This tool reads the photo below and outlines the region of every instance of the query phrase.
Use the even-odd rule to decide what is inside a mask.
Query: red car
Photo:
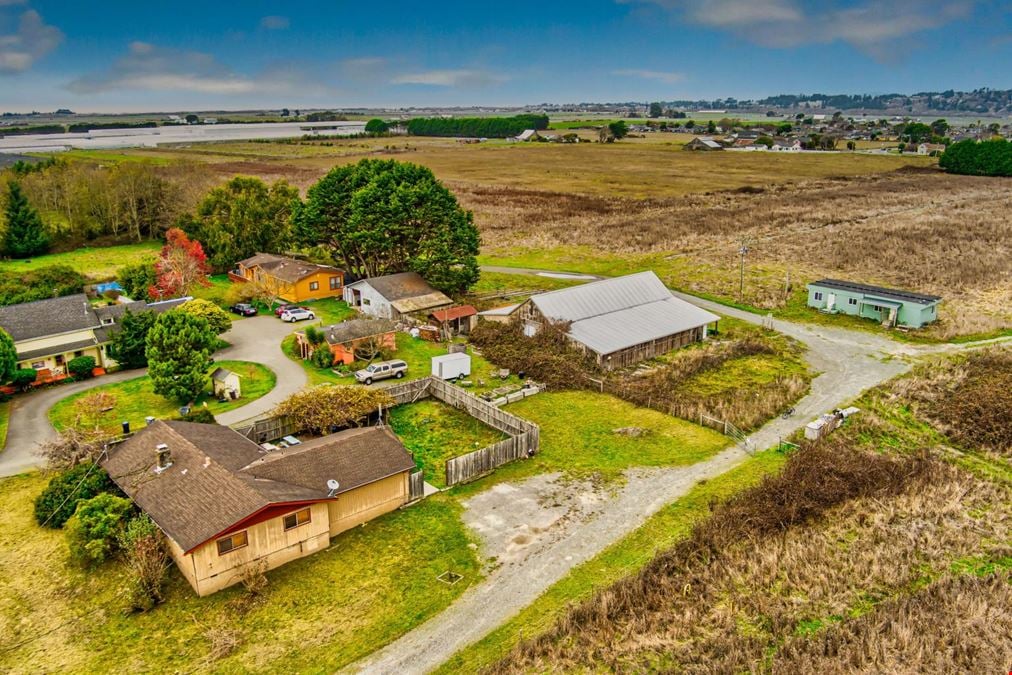
[[[311,311],[306,307],[301,307],[297,305],[291,304],[282,304],[275,309],[274,312],[277,317],[279,317],[286,311],[293,309],[302,309],[306,311]]]

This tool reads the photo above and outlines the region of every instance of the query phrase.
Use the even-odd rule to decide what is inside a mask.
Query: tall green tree
[[[471,212],[461,208],[453,194],[439,182],[427,167],[394,161],[365,159],[356,164],[336,168],[309,189],[306,202],[298,210],[294,219],[294,232],[297,243],[308,246],[323,245],[355,277],[370,277],[405,271],[416,271],[435,287],[447,293],[461,292],[475,283],[479,275],[477,260],[480,238]]]
[[[212,268],[217,271],[229,270],[237,261],[250,257],[258,252],[275,253],[283,251],[290,242],[290,217],[299,195],[298,190],[284,181],[279,181],[269,186],[261,179],[239,176],[210,191],[199,205],[196,215],[182,220],[183,229],[193,238],[201,242]]]
[[[207,369],[217,338],[208,321],[202,317],[175,309],[159,315],[148,334],[146,344],[146,355],[154,392],[169,399],[182,403],[192,402],[206,389],[208,381]]]
[[[4,330],[0,327],[0,383],[7,383],[13,378],[17,368],[17,352],[13,338]]]
[[[200,298],[187,301],[179,307],[180,311],[187,312],[206,319],[214,332],[219,335],[228,331],[232,326],[232,322],[229,314],[212,302],[208,300]]]
[[[147,366],[146,346],[148,334],[157,319],[157,315],[151,311],[145,311],[134,313],[127,310],[118,323],[118,330],[111,335],[108,353],[120,366],[127,369],[140,368]]]
[[[143,300],[147,298],[149,289],[157,283],[157,275],[155,267],[156,261],[152,256],[137,263],[120,268],[117,274],[117,280],[127,296],[135,300]]]
[[[49,237],[38,213],[29,203],[18,182],[11,180],[8,186],[8,196],[5,211],[6,232],[4,242],[5,253],[14,258],[25,258],[47,252],[49,244]]]
[[[649,117],[654,118],[660,118],[663,114],[663,105],[659,102],[652,102],[649,106]]]
[[[612,136],[617,140],[624,138],[628,133],[628,127],[625,121],[619,120],[609,124],[608,128]]]
[[[366,133],[377,135],[386,134],[389,130],[389,124],[380,118],[372,118],[366,124],[365,129]]]

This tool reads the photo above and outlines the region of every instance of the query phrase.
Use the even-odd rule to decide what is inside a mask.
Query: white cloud
[[[484,70],[470,69],[449,69],[447,70],[432,70],[422,71],[400,75],[391,79],[391,84],[400,85],[406,84],[461,88],[477,88],[501,83],[509,80],[506,76]]]
[[[612,74],[623,77],[631,77],[658,81],[667,84],[673,84],[684,81],[685,77],[684,73],[676,72],[659,71],[643,69],[620,69],[612,71]]]
[[[252,76],[236,73],[209,54],[162,47],[136,40],[130,44],[127,53],[114,62],[108,70],[83,76],[68,83],[65,87],[75,93],[84,94],[117,90],[138,90],[192,92],[221,95],[262,94],[308,94],[324,91],[327,87],[317,82],[308,82],[303,71],[296,68],[276,67]]]
[[[797,0],[616,0],[625,4],[650,4],[675,12],[692,23],[728,31],[762,46],[788,48],[811,44],[826,44],[839,41],[847,43],[877,58],[885,60],[906,47],[905,39],[924,31],[941,27],[969,15],[978,0],[862,0],[857,4],[845,4],[840,0],[815,3],[802,3]]]
[[[269,30],[283,30],[289,28],[290,22],[287,16],[271,15],[269,16],[264,16],[260,21],[260,27]]]
[[[17,73],[26,71],[38,60],[54,50],[63,40],[63,34],[58,28],[46,24],[37,11],[29,9],[20,15],[16,32],[0,35],[0,73]],[[19,3],[8,0],[0,0],[0,5],[12,6]]]

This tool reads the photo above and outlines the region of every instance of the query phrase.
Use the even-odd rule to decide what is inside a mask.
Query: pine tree
[[[207,370],[217,338],[208,321],[201,317],[177,309],[160,314],[147,336],[146,354],[154,392],[167,398],[183,403],[193,402],[208,386]]]
[[[13,338],[4,330],[0,328],[0,383],[6,383],[12,379],[17,369],[17,352]]]
[[[9,193],[5,211],[6,231],[4,246],[5,253],[14,258],[24,258],[43,253],[48,249],[49,237],[38,213],[29,203],[17,181],[9,181]]]

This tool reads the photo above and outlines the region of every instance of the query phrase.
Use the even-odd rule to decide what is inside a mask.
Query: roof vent
[[[156,445],[157,465],[155,472],[160,473],[169,468],[172,464],[171,454],[169,448],[165,443]]]

